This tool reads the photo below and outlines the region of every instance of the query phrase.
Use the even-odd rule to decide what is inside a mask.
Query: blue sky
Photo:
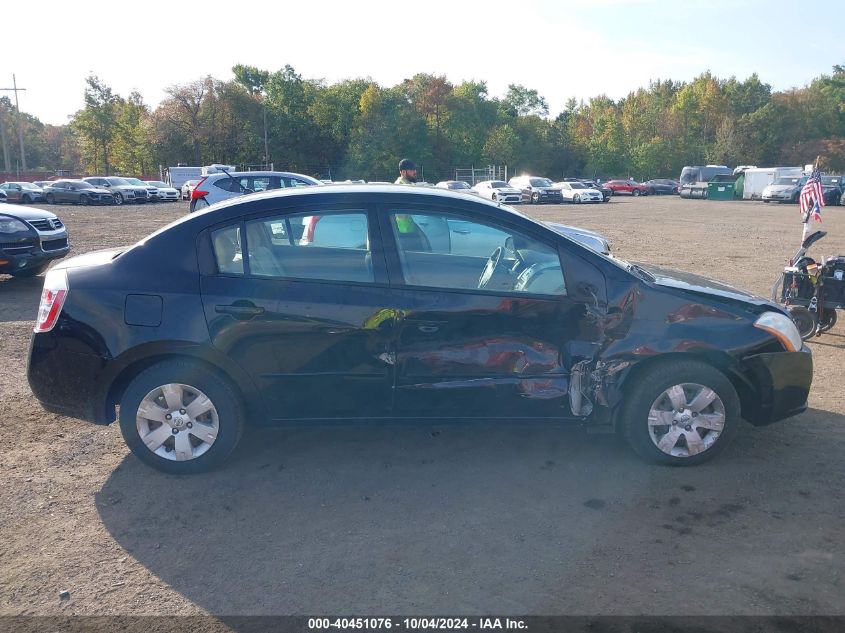
[[[803,86],[819,74],[829,74],[834,64],[845,64],[845,5],[830,0],[729,2],[721,0],[597,0],[576,2],[532,0],[471,2],[410,2],[322,0],[318,3],[205,1],[127,4],[98,0],[81,0],[47,6],[32,28],[4,31],[6,54],[0,64],[0,83],[11,85],[12,72],[27,92],[20,95],[21,108],[49,123],[60,124],[81,107],[85,76],[92,71],[124,97],[135,88],[152,107],[163,98],[165,86],[192,81],[207,74],[228,80],[233,64],[244,63],[275,71],[288,63],[305,78],[322,78],[329,82],[355,77],[369,77],[387,87],[419,72],[444,74],[454,83],[470,79],[487,81],[490,96],[502,96],[511,82],[535,89],[548,100],[552,116],[561,110],[568,98],[584,99],[604,93],[615,100],[656,78],[688,81],[707,69],[720,77],[758,75],[777,90]],[[13,3],[10,24],[22,21],[29,11],[22,2]]]

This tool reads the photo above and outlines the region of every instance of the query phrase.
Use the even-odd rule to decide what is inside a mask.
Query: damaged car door
[[[600,343],[605,301],[604,281],[597,269],[564,251],[566,240],[557,243],[548,235],[524,233],[507,224],[462,212],[394,207],[379,213],[397,305],[396,382],[394,409],[398,417],[568,418],[588,416],[591,409],[588,377]],[[425,234],[426,226],[450,226],[449,240],[427,240]]]

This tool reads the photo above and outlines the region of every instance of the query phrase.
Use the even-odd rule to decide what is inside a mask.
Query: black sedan
[[[41,209],[11,204],[7,204],[0,208],[0,274],[4,273],[19,277],[34,276],[44,271],[53,260],[64,257],[69,251],[67,230],[57,216],[50,212]]]
[[[132,247],[91,253],[67,261],[47,273],[28,363],[28,383],[44,408],[104,425],[118,420],[127,445],[143,462],[172,473],[196,472],[219,464],[234,450],[245,424],[327,419],[542,419],[554,423],[568,421],[623,432],[639,455],[666,464],[697,464],[720,452],[737,432],[742,417],[760,426],[804,411],[812,378],[812,358],[790,317],[778,306],[719,283],[688,274],[631,264],[597,252],[509,208],[442,189],[384,185],[345,185],[276,190],[223,202],[171,224]]]
[[[96,204],[114,204],[115,200],[113,195],[109,191],[92,185],[82,180],[60,180],[51,183],[43,188],[45,199],[49,204],[73,203],[81,205]]]
[[[642,183],[649,187],[649,193],[653,195],[677,195],[679,191],[680,182],[670,179],[653,179]]]

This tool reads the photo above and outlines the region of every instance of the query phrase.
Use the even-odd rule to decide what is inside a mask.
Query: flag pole
[[[809,232],[809,222],[811,214],[812,208],[808,204],[807,207],[802,214],[802,223],[803,227],[801,240],[802,246],[804,241],[807,237]],[[813,171],[815,171],[818,167],[820,156],[817,155],[813,165]]]

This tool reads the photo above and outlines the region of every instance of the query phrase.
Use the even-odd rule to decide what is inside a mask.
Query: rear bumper
[[[32,392],[46,410],[79,419],[102,424],[113,422],[115,418],[108,419],[101,394],[96,393],[97,387],[101,382],[106,361],[98,356],[70,351],[59,341],[54,331],[49,332],[33,334],[30,347],[27,377]]]
[[[743,361],[743,365],[757,393],[756,401],[753,406],[743,406],[743,414],[752,424],[762,426],[799,414],[808,408],[807,400],[812,382],[813,372],[813,363],[811,351],[805,345],[800,352],[786,352],[762,354],[746,357]]]

